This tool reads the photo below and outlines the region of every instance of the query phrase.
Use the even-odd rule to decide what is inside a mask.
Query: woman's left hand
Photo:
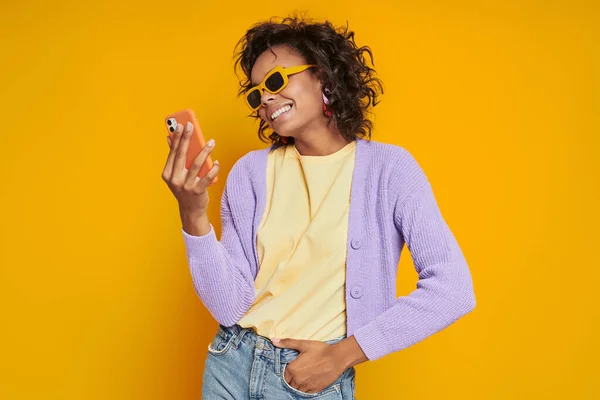
[[[291,386],[296,389],[306,393],[317,393],[323,390],[337,380],[345,370],[345,366],[338,356],[339,353],[334,351],[333,346],[321,341],[285,338],[278,341],[272,340],[274,345],[281,348],[290,348],[301,352],[285,369],[284,379]]]

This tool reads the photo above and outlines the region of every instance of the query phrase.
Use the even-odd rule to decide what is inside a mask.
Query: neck
[[[352,141],[344,138],[338,130],[327,129],[326,131],[316,132],[298,137],[294,137],[295,146],[299,154],[306,156],[325,156],[336,152],[344,147]]]

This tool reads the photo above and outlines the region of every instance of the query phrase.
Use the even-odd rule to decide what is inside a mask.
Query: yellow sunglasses
[[[267,73],[262,82],[256,86],[252,87],[246,91],[246,101],[249,107],[254,111],[261,107],[262,90],[265,89],[272,94],[276,94],[285,88],[288,83],[288,76],[301,72],[311,67],[318,66],[313,64],[306,64],[297,66],[285,68],[281,66],[277,66]]]

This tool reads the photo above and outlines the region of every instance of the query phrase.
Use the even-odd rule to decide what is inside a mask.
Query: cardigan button
[[[352,288],[350,293],[353,298],[358,299],[362,297],[363,292],[361,287],[360,286],[356,286]]]
[[[361,245],[361,241],[360,240],[355,238],[356,239],[352,239],[351,243],[351,247],[354,249],[359,249]]]

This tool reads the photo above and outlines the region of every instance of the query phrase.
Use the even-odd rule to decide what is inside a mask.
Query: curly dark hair
[[[384,92],[382,81],[375,77],[375,70],[367,65],[364,53],[368,53],[374,67],[373,54],[368,46],[357,47],[354,40],[354,31],[348,31],[348,26],[335,28],[330,21],[318,22],[294,15],[284,18],[281,22],[277,22],[277,17],[253,25],[237,43],[234,50],[234,72],[240,66],[245,76],[244,80],[239,81],[240,87],[238,97],[243,94],[252,86],[250,76],[253,65],[260,54],[272,46],[282,44],[286,45],[303,57],[307,63],[319,66],[307,70],[320,80],[330,101],[327,107],[332,113],[329,123],[334,121],[342,135],[349,140],[354,140],[358,137],[371,137],[373,122],[366,117],[370,107],[378,104],[378,96]],[[261,141],[277,146],[287,142],[275,131],[268,136],[264,133],[269,127],[266,121],[261,119],[257,135]],[[257,110],[248,116],[260,119]],[[287,143],[293,142],[293,138],[288,138]]]

